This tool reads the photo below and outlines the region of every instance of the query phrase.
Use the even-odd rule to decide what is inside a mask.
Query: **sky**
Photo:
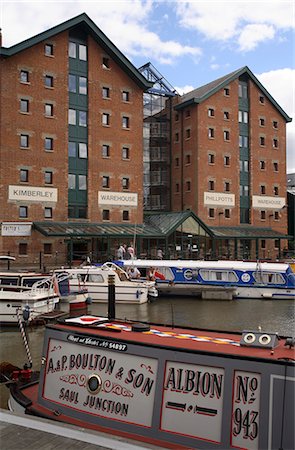
[[[244,66],[248,66],[262,84],[286,113],[294,119],[287,126],[287,173],[295,173],[295,34],[295,2],[291,0],[189,0],[115,0],[80,0],[28,1],[0,0],[0,26],[2,30],[2,46],[9,47],[76,16],[85,12],[127,58],[138,68],[149,61],[170,84],[181,94],[194,89]]]

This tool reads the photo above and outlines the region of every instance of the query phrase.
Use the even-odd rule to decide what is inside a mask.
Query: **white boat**
[[[4,325],[13,325],[25,320],[29,322],[35,319],[40,315],[50,313],[54,310],[56,305],[59,301],[59,295],[56,289],[53,278],[40,274],[25,272],[9,272],[5,273],[0,273],[0,323]]]
[[[137,267],[140,271],[143,277],[147,277],[150,269],[153,268],[156,285],[160,295],[183,295],[201,296],[204,298],[248,298],[281,300],[286,299],[295,299],[295,275],[290,264],[284,263],[229,261],[222,260],[218,261],[188,260],[144,260],[137,259],[133,260],[127,260],[120,263],[126,270],[133,266]]]
[[[74,268],[64,268],[53,271],[57,276],[61,273],[66,273],[70,275],[69,281],[71,289],[87,288],[89,298],[94,302],[108,303],[109,290],[109,274],[114,277],[113,282],[115,286],[115,297],[116,303],[121,303],[140,304],[145,303],[151,298],[158,297],[158,292],[155,286],[155,281],[137,280],[131,280],[125,271],[120,267],[113,263],[105,263],[101,265],[86,265]]]

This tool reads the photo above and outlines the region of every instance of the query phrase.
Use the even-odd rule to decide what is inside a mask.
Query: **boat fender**
[[[88,298],[87,296],[85,303],[86,301],[86,305],[88,305],[92,304],[92,298],[88,296]]]
[[[145,292],[138,290],[137,290],[136,293],[136,297],[137,299]]]
[[[28,321],[30,317],[30,309],[29,305],[26,305],[23,311],[23,317],[24,321]]]
[[[139,323],[133,323],[132,326],[132,331],[137,332],[145,332],[150,331],[150,326],[149,324]]]

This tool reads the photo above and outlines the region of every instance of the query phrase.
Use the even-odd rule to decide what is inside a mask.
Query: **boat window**
[[[270,284],[284,284],[286,283],[282,275],[278,273],[260,272],[254,272],[253,275],[254,278],[257,283]]]
[[[33,277],[35,278],[29,277],[31,278],[23,278],[22,281],[22,286],[31,287],[33,286],[33,284],[45,278],[46,277]]]
[[[216,281],[233,282],[237,282],[238,278],[235,272],[227,270],[210,270],[200,269],[199,273],[203,280],[206,281]]]
[[[173,273],[171,269],[172,268],[166,267],[158,267],[160,268],[156,268],[156,271],[162,274],[165,278],[165,280],[171,281],[175,278]]]
[[[100,274],[89,274],[88,277],[87,281],[89,282],[102,283],[104,282],[104,279],[102,275]]]
[[[16,286],[19,284],[19,280],[18,277],[13,278],[11,277],[2,277],[4,278],[0,278],[0,285],[12,285]]]

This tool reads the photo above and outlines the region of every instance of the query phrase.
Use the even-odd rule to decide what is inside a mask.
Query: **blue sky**
[[[0,15],[2,34],[2,46],[9,47],[75,16],[85,12],[119,49],[123,53],[138,67],[150,61],[179,93],[186,92],[209,82],[239,68],[247,65],[288,115],[295,118],[294,110],[295,98],[295,71],[294,58],[295,4],[293,0],[250,0],[246,1],[234,0],[223,1],[219,0],[169,1],[142,0],[70,1],[25,1],[1,0]],[[295,123],[287,124],[287,173],[295,172]]]

